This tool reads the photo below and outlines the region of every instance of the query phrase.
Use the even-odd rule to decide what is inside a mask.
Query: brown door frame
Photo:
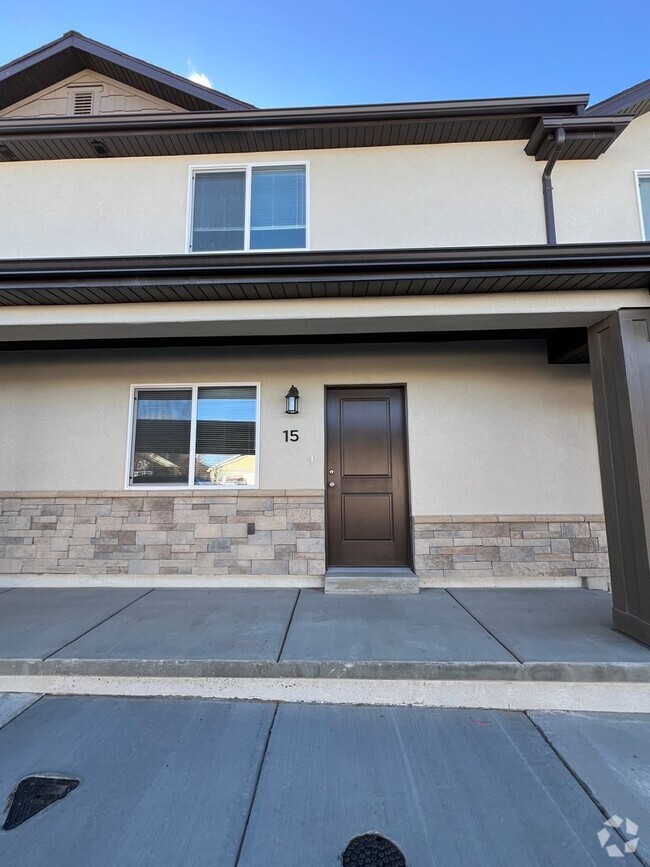
[[[330,568],[328,544],[329,530],[329,518],[327,501],[328,473],[328,444],[327,399],[329,390],[397,388],[401,390],[402,394],[404,413],[404,450],[406,489],[406,502],[408,511],[407,554],[408,568],[414,572],[414,552],[412,510],[410,475],[410,444],[408,418],[408,400],[407,383],[403,382],[379,383],[374,382],[370,383],[363,383],[325,384],[323,397],[324,403],[324,452],[323,461],[324,483],[324,501],[325,561],[326,571]]]

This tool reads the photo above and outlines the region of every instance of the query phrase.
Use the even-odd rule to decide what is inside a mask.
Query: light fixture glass
[[[285,411],[286,414],[298,414],[299,410],[298,408],[299,402],[299,392],[295,385],[291,385],[291,386],[285,397],[286,406]]]

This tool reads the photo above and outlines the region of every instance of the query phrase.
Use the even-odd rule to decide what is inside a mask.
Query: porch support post
[[[650,309],[623,309],[589,328],[589,345],[597,431],[612,584],[614,627],[650,646]]]

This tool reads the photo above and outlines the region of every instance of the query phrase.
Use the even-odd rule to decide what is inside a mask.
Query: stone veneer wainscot
[[[145,574],[176,575],[190,574],[215,575],[323,575],[325,570],[324,553],[324,503],[322,491],[230,490],[219,492],[190,491],[176,492],[141,491],[115,492],[16,492],[2,495],[0,517],[0,573]]]
[[[217,492],[194,491],[62,492],[9,492],[0,494],[0,573],[9,574],[168,575],[323,576],[325,568],[324,495],[322,490],[232,490]],[[415,571],[425,583],[448,584],[469,579],[480,579],[579,578],[589,587],[608,587],[609,573],[605,527],[602,515],[510,515],[446,516],[417,516],[413,519]]]
[[[543,578],[580,578],[586,586],[596,589],[608,589],[610,576],[604,518],[601,514],[570,515],[537,515],[419,516],[414,518],[415,569],[419,577],[443,585],[445,580],[472,579],[520,579],[528,577]]]

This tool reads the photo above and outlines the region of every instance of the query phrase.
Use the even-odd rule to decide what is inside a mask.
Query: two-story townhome
[[[3,492],[0,571],[6,583],[319,587],[332,591],[410,591],[433,586],[607,586],[611,569],[616,627],[650,642],[650,343],[650,80],[593,106],[585,94],[402,104],[260,109],[72,33],[0,68],[0,488]]]

